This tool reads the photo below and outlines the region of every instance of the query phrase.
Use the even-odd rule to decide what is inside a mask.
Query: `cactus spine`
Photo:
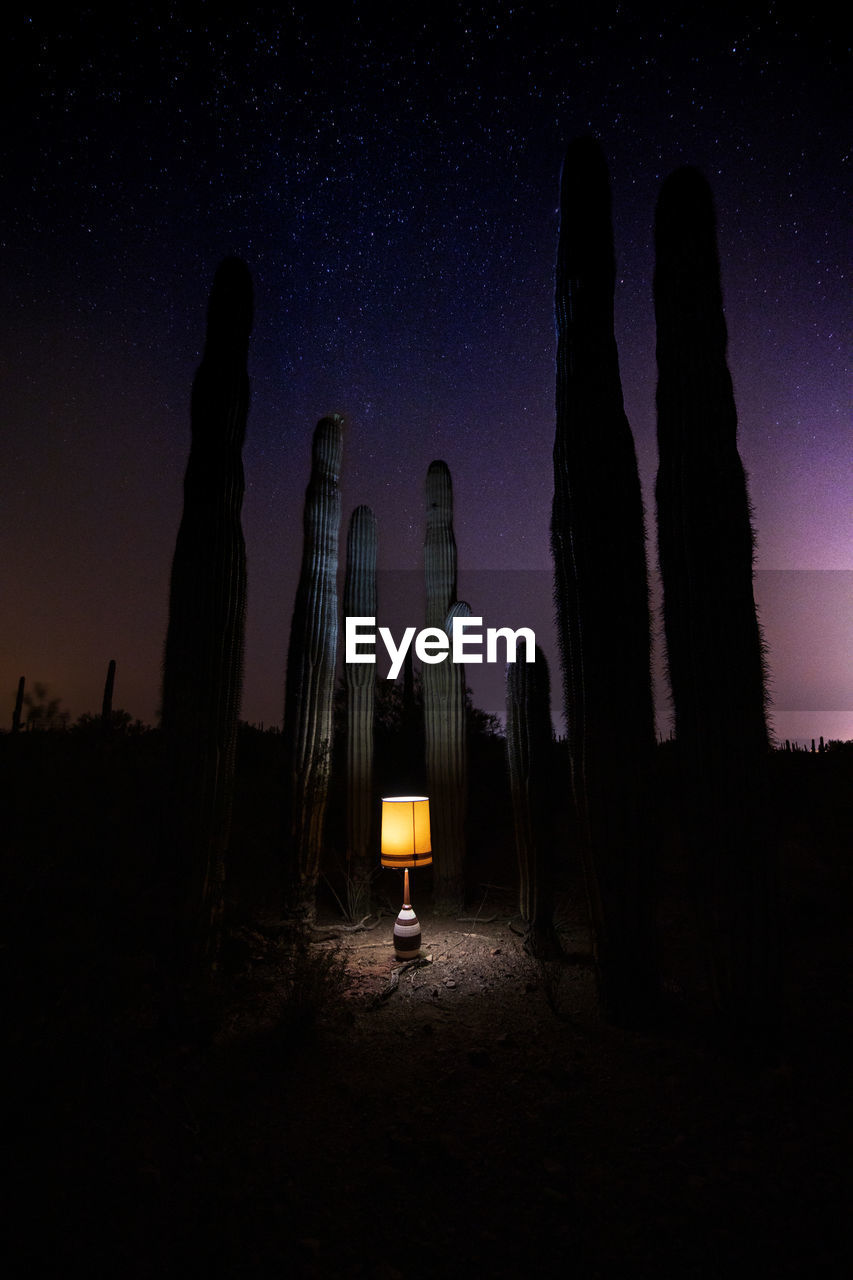
[[[456,912],[464,901],[465,825],[467,776],[466,691],[463,667],[453,664],[449,658],[439,664],[425,664],[422,668],[427,772],[432,826],[434,903],[437,910]],[[454,617],[471,615],[467,604],[455,602],[457,557],[453,523],[452,483],[449,469],[443,461],[433,461],[428,468],[426,483],[427,510],[424,556],[426,591],[426,626],[445,630],[451,636]]]
[[[315,913],[325,815],[331,769],[332,713],[338,633],[337,571],[341,504],[339,481],[343,447],[343,418],[335,414],[319,420],[313,436],[311,473],[306,493],[303,517],[303,556],[290,633],[285,691],[284,728],[286,767],[285,798],[285,828],[289,843],[289,888],[292,907],[312,918]]]
[[[646,826],[648,774],[655,740],[650,671],[650,632],[643,510],[633,440],[624,410],[613,321],[615,270],[608,173],[603,153],[595,141],[582,137],[568,146],[561,180],[561,213],[556,281],[557,367],[552,534],[558,628],[563,672],[575,815],[585,870],[595,942],[600,998],[606,1015],[617,1021],[634,1021],[655,997],[650,895],[651,840]]]
[[[753,537],[745,476],[737,448],[737,414],[726,356],[727,342],[712,196],[704,176],[689,167],[671,174],[661,189],[656,218],[655,306],[657,325],[659,471],[656,486],[659,552],[664,591],[664,622],[682,780],[685,829],[693,849],[695,895],[709,953],[716,997],[722,1010],[742,1026],[773,1015],[777,942],[774,923],[775,869],[761,808],[768,743],[765,713],[765,678],[763,648],[753,597]]]
[[[550,710],[550,679],[545,655],[537,645],[534,663],[518,662],[508,664],[506,675],[506,745],[519,871],[519,911],[527,928],[526,949],[540,960],[550,958],[559,952],[553,921],[554,905],[554,876],[551,822],[554,802],[551,785],[553,739]]]
[[[240,518],[244,485],[242,457],[249,403],[247,360],[252,317],[252,287],[248,267],[240,259],[229,258],[218,267],[210,296],[204,354],[193,383],[191,405],[192,442],[184,483],[184,505],[172,566],[162,692],[162,728],[167,747],[170,838],[166,842],[171,859],[170,876],[182,913],[172,951],[180,984],[205,985],[214,966],[223,904],[225,862],[232,807],[237,728],[242,679],[246,584],[245,550]]]
[[[349,897],[347,905],[351,918],[357,920],[370,910],[370,887],[376,860],[371,843],[374,810],[373,791],[375,664],[361,663],[345,663],[347,699],[347,862]],[[344,599],[344,615],[375,617],[377,609],[376,569],[377,547],[376,517],[370,507],[363,505],[353,511],[348,529]]]

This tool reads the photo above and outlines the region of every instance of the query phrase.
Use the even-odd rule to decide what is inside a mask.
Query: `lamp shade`
[[[429,809],[429,799],[418,795],[382,798],[381,851],[381,866],[401,868],[424,866],[432,863]]]

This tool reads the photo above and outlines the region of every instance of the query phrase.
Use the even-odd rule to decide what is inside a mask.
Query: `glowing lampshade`
[[[428,865],[432,860],[428,798],[419,796],[383,797],[382,804],[381,847],[381,862],[382,866],[404,869],[403,905],[395,923],[394,932],[395,955],[400,961],[417,957],[421,946],[421,931],[419,922],[411,906],[409,888],[409,868]]]
[[[429,865],[432,861],[429,808],[428,798],[419,796],[383,797],[382,804],[381,847],[381,865],[388,867],[404,868]]]

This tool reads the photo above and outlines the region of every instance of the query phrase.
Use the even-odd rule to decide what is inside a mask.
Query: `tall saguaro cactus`
[[[467,742],[467,688],[464,666],[448,659],[432,667],[424,666],[425,690],[428,670],[435,695],[432,718],[428,720],[427,757],[433,842],[433,870],[434,904],[437,911],[456,912],[462,907],[465,895],[466,828],[468,779]],[[471,616],[471,609],[465,601],[452,603],[443,627],[452,643],[453,628],[457,619]]]
[[[422,671],[427,774],[430,800],[433,853],[434,902],[437,910],[457,911],[464,901],[464,883],[467,752],[464,667],[453,665],[449,657],[439,664],[424,664]],[[426,481],[426,525],[424,554],[427,626],[451,632],[454,617],[471,615],[467,605],[455,602],[457,557],[453,523],[452,482],[447,464],[437,460],[429,465]]]
[[[531,954],[542,959],[550,958],[559,952],[553,921],[554,905],[553,792],[552,786],[553,738],[550,710],[550,684],[547,660],[537,645],[534,663],[518,662],[508,664],[506,675],[506,745],[519,871],[519,911],[527,928],[526,945]]]
[[[568,146],[561,181],[560,226],[556,281],[557,365],[552,531],[558,628],[562,660],[575,812],[583,856],[595,939],[600,998],[607,1015],[616,1021],[635,1020],[654,997],[655,985],[646,790],[655,738],[650,673],[650,631],[643,509],[633,441],[624,410],[613,321],[615,271],[609,182],[604,155],[594,139],[580,138]]]
[[[353,919],[359,919],[370,907],[370,886],[376,858],[371,845],[374,812],[373,795],[375,664],[361,663],[345,663],[347,699],[347,861],[349,892],[348,910]],[[376,517],[370,507],[362,504],[353,511],[348,529],[344,594],[344,615],[376,617],[377,609],[376,565],[377,551]]]
[[[205,985],[215,961],[223,903],[223,890],[232,805],[238,714],[241,694],[246,594],[246,565],[241,513],[244,485],[242,454],[249,405],[248,350],[253,308],[251,279],[245,262],[231,257],[218,267],[210,296],[204,354],[193,383],[191,406],[192,443],[184,483],[184,505],[172,566],[162,692],[162,727],[167,746],[168,848],[171,865],[168,872],[178,908],[177,931],[171,949],[180,984]]]
[[[451,476],[447,463],[436,459],[429,466],[426,479],[426,524],[424,554],[426,593],[426,626],[431,627],[443,627],[451,605],[456,600],[457,566],[457,551],[453,525],[453,500]]]
[[[312,468],[304,504],[302,562],[290,632],[285,691],[284,728],[286,773],[285,784],[285,821],[291,906],[313,919],[315,911],[331,764],[333,699],[338,632],[337,572],[341,503],[339,480],[343,448],[343,418],[335,413],[318,421],[312,444]]]
[[[716,995],[722,1010],[745,1026],[773,1015],[777,947],[774,922],[775,868],[761,809],[767,750],[764,656],[753,596],[753,539],[746,480],[737,447],[737,415],[726,357],[727,344],[712,194],[701,173],[687,167],[672,174],[662,186],[656,216],[655,306],[657,325],[659,471],[656,489],[667,655],[682,776],[685,828],[692,845],[696,899],[707,940]]]

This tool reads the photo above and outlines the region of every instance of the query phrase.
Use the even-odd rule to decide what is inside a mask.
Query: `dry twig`
[[[401,975],[406,972],[432,963],[432,956],[426,956],[407,961],[400,965],[392,974],[390,981],[382,991],[376,994],[371,1002],[371,1007],[377,1007],[388,999],[398,987]]]
[[[365,923],[372,918],[369,913],[357,923],[352,925],[341,924],[328,926],[310,925],[310,932],[315,935],[313,941],[324,941],[337,938],[344,934],[348,934],[372,930],[381,922],[380,914],[372,924]]]

